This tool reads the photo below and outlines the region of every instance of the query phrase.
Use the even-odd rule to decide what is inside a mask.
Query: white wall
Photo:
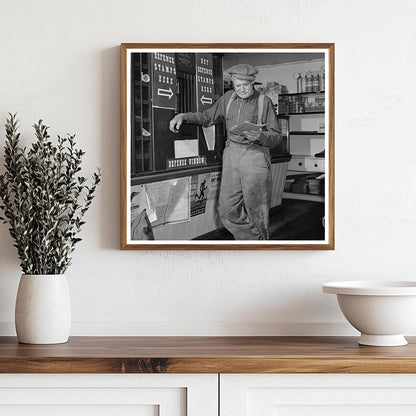
[[[265,85],[269,82],[277,82],[287,88],[287,92],[294,93],[298,92],[297,89],[297,80],[293,78],[293,73],[306,73],[309,71],[320,71],[321,67],[325,67],[325,62],[323,58],[309,62],[295,63],[291,63],[276,65],[258,66],[259,73],[256,77],[256,81]]]
[[[349,279],[414,279],[416,222],[415,218],[416,192],[414,179],[416,163],[414,112],[416,101],[416,50],[414,46],[416,4],[412,1],[363,0],[357,3],[346,0],[267,0],[259,2],[248,0],[137,1],[101,0],[0,0],[0,118],[3,125],[8,112],[18,112],[24,137],[33,137],[31,124],[42,116],[50,126],[52,135],[74,132],[86,154],[85,170],[90,173],[98,164],[105,172],[99,194],[88,216],[87,223],[68,275],[73,307],[73,334],[224,334],[353,333],[340,314],[334,296],[321,293],[321,284],[327,281]],[[336,250],[319,252],[214,251],[188,252],[119,251],[119,43],[124,42],[190,42],[335,42],[336,104]],[[14,301],[20,273],[15,251],[5,225],[0,225],[0,335],[13,334]]]

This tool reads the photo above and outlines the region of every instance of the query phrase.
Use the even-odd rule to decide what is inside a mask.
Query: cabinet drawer
[[[251,374],[221,374],[220,412],[221,416],[330,416],[335,415],[340,416],[363,415],[372,416],[376,415],[389,416],[413,416],[416,411],[416,379],[414,375],[394,374],[383,375],[379,374],[284,374],[263,374],[259,375]]]
[[[320,172],[324,172],[325,170],[325,160],[323,159],[311,158],[307,158],[306,157],[305,162],[306,171]]]
[[[288,170],[299,171],[306,171],[306,158],[304,157],[292,156],[292,158],[289,163],[288,166]]]
[[[0,374],[0,416],[37,416],[41,415],[50,416],[94,416],[98,415],[113,416],[218,416],[218,374]]]

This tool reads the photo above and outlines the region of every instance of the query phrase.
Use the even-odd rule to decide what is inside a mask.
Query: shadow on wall
[[[100,52],[100,63],[101,83],[97,85],[99,86],[100,114],[101,118],[99,131],[101,139],[101,158],[103,177],[101,185],[101,196],[102,204],[98,211],[100,216],[101,249],[120,249],[120,47],[117,46]]]
[[[280,295],[275,291],[271,291],[263,296],[257,306],[252,301],[249,305],[233,310],[232,316],[225,317],[224,321],[234,322],[239,335],[255,335],[288,336],[327,335],[338,325],[332,325],[326,318],[321,321],[312,321],[308,322],[308,317],[319,315],[319,311],[322,310],[322,304],[325,299],[320,286],[311,292],[300,292],[295,297],[291,296]]]

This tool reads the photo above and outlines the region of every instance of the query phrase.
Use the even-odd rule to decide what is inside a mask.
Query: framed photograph
[[[264,250],[334,250],[334,43],[274,44],[129,44],[121,44],[121,249]]]

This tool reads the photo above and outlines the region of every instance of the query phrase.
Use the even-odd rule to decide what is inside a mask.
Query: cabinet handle
[[[300,162],[299,161],[298,166],[302,166],[302,162]]]

